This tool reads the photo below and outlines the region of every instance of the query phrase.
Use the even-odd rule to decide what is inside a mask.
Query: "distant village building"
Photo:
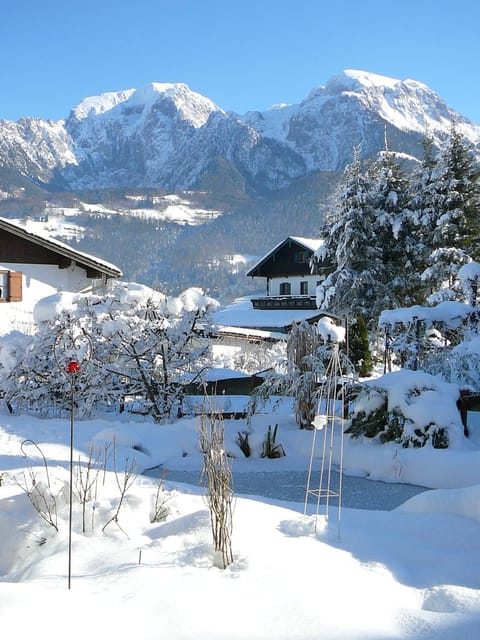
[[[61,242],[30,231],[24,226],[0,217],[0,330],[5,331],[5,327],[18,328],[19,325],[31,323],[33,307],[41,299],[61,291],[81,292],[86,291],[99,291],[106,287],[110,279],[121,277],[122,273],[118,267],[91,255],[78,251]]]

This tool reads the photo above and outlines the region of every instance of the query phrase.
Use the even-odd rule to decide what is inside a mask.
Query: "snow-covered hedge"
[[[438,377],[423,372],[403,370],[387,374],[376,380],[363,385],[355,403],[348,427],[346,431],[354,437],[378,438],[381,443],[393,441],[405,447],[421,447],[429,445],[435,448],[463,447],[466,441],[457,402],[459,398],[459,389],[457,385],[451,384]]]

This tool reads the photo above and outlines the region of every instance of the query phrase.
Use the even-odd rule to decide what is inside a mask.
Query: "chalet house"
[[[323,245],[323,240],[289,236],[276,246],[247,272],[247,276],[266,278],[266,295],[252,299],[253,309],[316,309],[316,288],[323,278],[320,274],[311,272],[311,260],[314,255]]]
[[[293,323],[305,322],[316,323],[322,318],[330,318],[337,323],[340,319],[318,309],[316,305],[316,288],[325,276],[319,273],[312,273],[310,262],[315,253],[321,249],[323,240],[289,236],[275,247],[247,272],[247,276],[266,278],[266,295],[239,299],[214,314],[213,319],[216,326],[211,336],[224,346],[239,350],[252,349],[256,345],[265,345],[269,342],[285,341]]]
[[[60,291],[78,292],[103,289],[111,279],[120,277],[122,273],[118,267],[95,257],[78,251],[63,243],[30,231],[25,227],[0,217],[0,318],[16,321],[28,320],[35,304],[39,300]]]

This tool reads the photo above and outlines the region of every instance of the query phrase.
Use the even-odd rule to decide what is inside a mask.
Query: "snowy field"
[[[408,449],[362,441],[345,441],[344,505],[339,523],[337,507],[331,505],[328,519],[321,514],[315,532],[315,517],[303,514],[303,501],[291,502],[262,496],[236,497],[232,533],[234,561],[225,571],[213,566],[209,513],[200,488],[178,483],[177,478],[196,478],[202,465],[196,418],[159,426],[146,419],[107,419],[75,422],[75,466],[71,589],[67,590],[69,420],[11,416],[3,408],[0,413],[0,617],[4,638],[105,637],[146,640],[162,638],[176,639],[369,640],[390,639],[475,640],[480,637],[480,430],[472,420],[472,447],[448,450]],[[312,432],[297,430],[290,414],[256,416],[251,432],[252,457],[244,458],[236,443],[237,432],[247,428],[243,421],[226,422],[226,446],[236,478],[249,478],[265,496],[278,484],[280,497],[284,478],[303,475],[308,467]],[[58,505],[57,531],[40,519],[20,485],[31,483],[32,474],[39,489],[49,483]],[[77,495],[85,481],[89,446],[101,455],[109,452],[83,511]],[[262,459],[259,454],[268,424],[279,423],[278,439],[287,455],[277,460]],[[362,481],[360,501],[384,491],[386,508],[350,508],[348,482]],[[135,459],[139,470],[153,470],[139,475],[128,490],[117,519],[108,523],[117,510],[122,472]],[[387,498],[393,492],[398,503],[398,483],[415,494],[414,484],[437,489],[420,493],[392,510]],[[166,479],[159,497],[166,511],[166,520],[151,523],[152,502],[163,470]],[[34,439],[47,459],[48,477],[39,449],[25,439]],[[303,493],[297,486],[291,498]],[[79,459],[84,471],[79,477]]]

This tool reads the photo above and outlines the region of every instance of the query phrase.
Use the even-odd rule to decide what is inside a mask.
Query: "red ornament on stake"
[[[80,365],[77,361],[73,360],[67,364],[67,365],[65,369],[67,373],[71,375],[78,374],[80,370]]]

